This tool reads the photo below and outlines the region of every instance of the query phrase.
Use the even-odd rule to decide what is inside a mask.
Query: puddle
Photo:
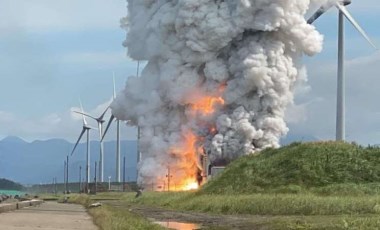
[[[189,223],[185,223],[169,221],[157,221],[153,223],[155,223],[160,225],[169,229],[178,230],[194,230],[201,229],[201,226],[197,224]]]

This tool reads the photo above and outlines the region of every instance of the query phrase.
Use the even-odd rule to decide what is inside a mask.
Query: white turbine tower
[[[118,178],[118,182],[120,182],[120,121],[117,119],[116,118],[117,124],[117,154],[116,167]],[[137,150],[137,163],[138,165],[141,159],[141,155],[139,147],[139,144],[141,133],[140,127],[138,125],[137,130],[137,143],[138,141]],[[108,131],[109,128],[115,118],[115,117],[111,112],[111,116],[109,120],[106,128],[103,135],[102,139],[104,139],[105,136]],[[140,61],[138,61],[137,70],[137,76],[138,78],[139,74]],[[115,80],[114,78],[114,80],[114,92],[113,96],[115,100],[116,97]],[[138,170],[137,172],[137,177],[138,175]]]
[[[95,117],[86,113],[82,112],[74,111],[73,112],[86,116],[96,121],[98,125],[99,135],[100,152],[99,159],[99,174],[100,182],[104,183],[104,145],[102,137],[103,135],[103,125],[105,121],[104,118],[105,115],[108,110],[109,107],[107,107],[104,111],[99,117]]]
[[[82,130],[78,139],[71,153],[72,156],[81,139],[84,134],[85,132],[86,134],[87,141],[86,156],[86,182],[89,183],[90,183],[90,129],[94,129],[88,125],[84,115],[82,115],[83,125]],[[80,100],[80,104],[82,113],[83,113],[83,107],[81,102]]]
[[[335,3],[328,3],[322,6],[318,10],[308,21],[309,24],[311,24],[318,18],[328,10],[334,6],[339,10],[339,20],[338,53],[338,65],[337,96],[337,103],[336,126],[336,141],[345,141],[345,83],[344,60],[344,17],[346,17],[349,21],[361,34],[375,49],[377,49],[366,33],[356,21],[349,12],[345,6],[349,5],[351,2],[351,0],[341,0]]]
[[[117,129],[116,148],[116,181],[120,183],[121,182],[120,163],[120,122],[117,118],[116,120],[117,124]],[[115,118],[115,117],[112,113],[111,116],[109,120],[106,128],[103,134],[102,139],[103,140],[110,126]],[[113,76],[113,99],[117,98],[116,97],[115,76],[114,78]]]
[[[139,169],[138,171],[140,160],[141,162],[141,155],[140,146],[141,130],[140,126],[137,126],[137,164],[136,177],[137,175],[136,181],[137,181],[139,173]],[[140,61],[137,61],[137,68],[136,77],[139,77],[140,63]]]

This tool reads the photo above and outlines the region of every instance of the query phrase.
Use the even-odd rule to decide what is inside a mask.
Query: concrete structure
[[[26,201],[18,202],[8,203],[0,204],[0,213],[12,211],[24,208],[26,207],[37,206],[43,203],[43,201],[41,200],[29,200],[31,201]]]

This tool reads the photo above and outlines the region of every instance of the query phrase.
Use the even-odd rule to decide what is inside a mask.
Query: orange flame
[[[225,102],[223,98],[219,97],[211,97],[208,96],[204,97],[192,104],[191,103],[192,110],[196,111],[197,112],[201,112],[202,114],[209,115],[215,112],[215,106],[218,105],[224,105]]]
[[[185,186],[180,190],[187,191],[192,190],[196,190],[200,187],[199,186],[197,182],[191,182],[187,184],[185,184]]]
[[[170,191],[182,191],[195,190],[199,188],[198,175],[199,171],[197,164],[199,160],[199,153],[203,152],[203,148],[196,144],[202,141],[202,137],[198,137],[192,130],[187,130],[183,132],[183,138],[181,142],[177,146],[173,146],[170,150],[174,156],[179,156],[181,162],[177,162],[181,169],[181,172],[172,172],[173,177],[171,177],[173,184],[170,185]],[[223,98],[219,96],[202,96],[197,98],[197,100],[189,105],[190,110],[193,112],[208,116],[213,114],[217,106],[221,106],[225,104],[225,102]],[[215,134],[217,131],[215,125],[210,125],[209,132]],[[221,95],[225,88],[225,85],[221,85],[218,89],[218,93]]]

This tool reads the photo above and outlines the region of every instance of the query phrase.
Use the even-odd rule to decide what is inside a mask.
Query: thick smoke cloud
[[[124,45],[128,48],[129,55],[136,60],[148,60],[140,78],[132,77],[128,78],[125,89],[121,92],[111,106],[113,115],[122,120],[130,120],[132,124],[139,125],[142,130],[140,149],[142,153],[139,175],[139,182],[148,183],[164,180],[169,165],[174,176],[173,180],[180,184],[187,178],[195,178],[197,171],[201,166],[199,159],[201,154],[207,154],[212,163],[225,161],[269,147],[278,147],[280,138],[289,131],[284,120],[285,109],[293,102],[293,90],[301,74],[303,66],[300,62],[301,55],[313,55],[321,51],[323,37],[310,25],[306,23],[305,16],[312,2],[307,0],[138,0],[128,0],[128,17],[121,22],[128,32]],[[212,98],[212,111],[208,111],[201,102],[206,98]]]

